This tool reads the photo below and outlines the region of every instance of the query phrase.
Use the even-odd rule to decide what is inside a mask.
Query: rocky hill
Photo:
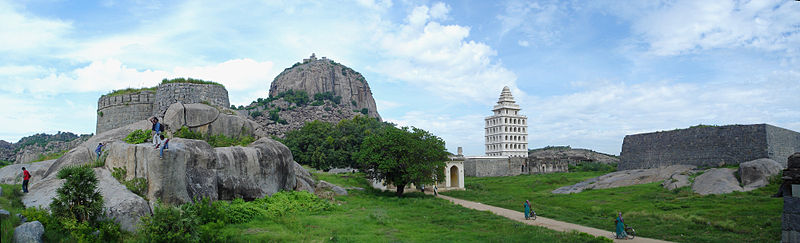
[[[580,162],[593,162],[606,164],[619,163],[619,158],[615,156],[601,153],[586,149],[574,149],[568,146],[556,146],[552,147],[548,147],[529,150],[528,156],[529,160],[562,161],[566,161],[573,165]]]
[[[36,160],[42,155],[60,152],[74,148],[79,144],[89,139],[93,135],[89,134],[77,135],[70,132],[60,132],[51,135],[43,133],[21,138],[17,143],[9,143],[0,139],[0,160],[11,161],[17,163],[25,163]]]
[[[350,68],[326,58],[317,59],[313,53],[309,59],[304,59],[302,63],[298,62],[291,67],[286,69],[277,76],[270,85],[269,96],[274,97],[281,93],[289,90],[300,91],[305,91],[310,97],[314,97],[316,94],[329,92],[334,96],[341,97],[341,105],[351,110],[356,110],[360,111],[366,109],[369,116],[380,119],[372,93],[366,79],[358,72]]]
[[[366,80],[361,74],[350,68],[326,58],[317,59],[313,54],[310,58],[303,60],[286,69],[274,79],[270,87],[269,98],[256,100],[247,106],[238,108],[240,112],[249,116],[259,123],[266,134],[283,137],[286,132],[300,128],[307,122],[318,120],[328,122],[336,122],[346,119],[350,119],[358,115],[365,115],[380,119],[372,93]]]

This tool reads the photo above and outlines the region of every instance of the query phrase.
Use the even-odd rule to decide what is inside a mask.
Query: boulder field
[[[557,188],[551,192],[560,194],[577,193],[587,189],[601,189],[635,185],[662,181],[662,186],[669,190],[690,186],[695,193],[704,195],[729,193],[735,191],[748,191],[768,185],[768,178],[778,174],[782,168],[779,162],[769,159],[758,159],[740,164],[739,170],[729,168],[713,168],[705,170],[697,170],[695,165],[677,165],[648,169],[640,169],[617,171],[572,185]],[[741,179],[741,183],[737,178],[735,172]],[[693,180],[689,179],[696,174]]]
[[[293,160],[291,152],[285,145],[268,138],[261,138],[247,146],[213,147],[203,140],[172,138],[162,158],[151,143],[129,144],[122,140],[135,129],[149,130],[152,125],[149,121],[144,120],[96,135],[68,152],[59,159],[24,165],[11,165],[0,169],[0,183],[20,183],[21,166],[26,166],[33,176],[29,187],[30,191],[21,198],[26,207],[39,207],[48,208],[64,180],[56,178],[58,170],[67,166],[75,166],[93,163],[98,159],[94,151],[98,143],[104,142],[105,164],[94,169],[99,182],[98,188],[104,198],[104,209],[106,217],[113,218],[125,231],[135,231],[140,217],[150,215],[155,201],[159,200],[163,203],[175,205],[189,202],[204,197],[213,200],[228,200],[236,198],[251,199],[259,198],[284,190],[305,190],[313,193],[317,186],[310,173]],[[198,104],[187,105],[173,104],[167,112],[164,122],[172,132],[184,125],[198,131],[229,136],[244,135],[254,135],[257,124],[236,115],[227,114],[209,106]],[[146,194],[142,197],[130,191],[112,175],[112,171],[121,171],[125,171],[124,180],[142,178],[146,180]]]

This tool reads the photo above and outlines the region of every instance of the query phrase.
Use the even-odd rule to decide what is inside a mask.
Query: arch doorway
[[[458,175],[459,175],[457,166],[451,166],[450,171],[450,187],[459,187],[458,181],[459,183],[459,179]]]

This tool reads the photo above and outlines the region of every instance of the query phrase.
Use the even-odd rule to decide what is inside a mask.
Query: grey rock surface
[[[6,210],[2,209],[0,209],[0,219],[4,219],[10,217],[10,212]]]
[[[14,243],[42,243],[42,236],[45,231],[44,226],[38,221],[34,221],[32,222],[24,223],[14,229]]]
[[[779,174],[782,169],[783,169],[781,164],[771,159],[764,158],[743,163],[739,165],[738,173],[741,179],[741,183],[745,190],[750,190],[762,187],[768,185],[768,181],[769,177]]]
[[[566,194],[567,193],[577,193],[589,188],[594,189],[599,189],[612,188],[657,182],[672,178],[673,175],[685,173],[695,168],[693,165],[674,165],[670,166],[650,169],[645,169],[627,170],[614,172],[579,183],[574,185],[566,186],[556,189],[552,193]]]
[[[8,165],[0,169],[0,184],[22,184],[22,175],[23,177],[22,167],[24,167],[28,170],[32,177],[29,183],[32,183],[36,180],[41,180],[48,169],[56,160],[45,160],[47,161],[36,162],[29,164],[14,164]]]
[[[337,195],[346,195],[348,194],[346,190],[345,189],[341,187],[325,181],[324,180],[320,180],[317,184],[316,189],[318,191],[328,190],[332,191]]]
[[[261,125],[227,108],[217,108],[202,104],[189,104],[175,103],[170,105],[165,114],[163,121],[171,131],[175,132],[183,126],[187,126],[191,130],[205,134],[218,135],[222,134],[228,137],[238,137],[242,135],[247,135],[256,138],[263,137],[266,135],[257,133]]]
[[[315,189],[316,183],[311,174],[311,173],[304,168],[295,161],[293,166],[295,171],[296,181],[294,190],[299,191],[307,191],[311,193],[315,193]]]
[[[691,185],[691,183],[689,179],[689,175],[685,174],[674,174],[669,178],[664,180],[661,185],[666,189],[669,190],[674,190],[678,188],[689,186]]]
[[[742,191],[744,190],[740,185],[734,174],[735,169],[725,168],[713,168],[708,170],[707,170],[702,174],[696,177],[692,186],[693,191],[702,195],[715,194],[720,194],[729,193],[735,191]]]

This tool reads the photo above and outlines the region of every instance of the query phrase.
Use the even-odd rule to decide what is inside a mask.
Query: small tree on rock
[[[434,183],[434,178],[444,178],[444,170],[447,153],[445,149],[445,142],[440,138],[424,130],[416,128],[398,128],[391,126],[387,126],[366,137],[355,157],[367,174],[371,177],[397,187],[396,196],[402,196],[405,186],[411,183],[418,185]]]
[[[103,198],[97,189],[98,181],[92,168],[84,166],[77,166],[73,167],[67,167],[60,170],[57,175],[58,178],[66,180],[62,186],[57,191],[57,196],[50,205],[54,217],[75,219],[78,223],[87,222],[93,225],[103,213]]]

